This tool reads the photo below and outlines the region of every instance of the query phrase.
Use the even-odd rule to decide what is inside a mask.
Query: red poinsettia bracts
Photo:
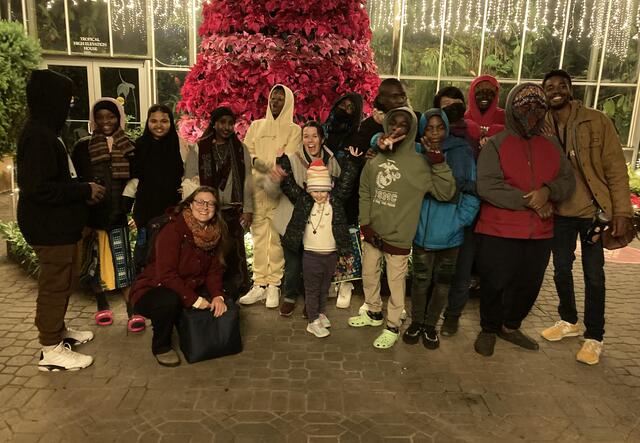
[[[283,83],[295,93],[295,115],[300,121],[312,118],[324,120],[335,100],[349,91],[363,94],[366,112],[375,94],[379,81],[370,43],[371,35],[368,18],[363,0],[270,0],[262,2],[219,0],[203,4],[204,21],[199,31],[203,38],[198,59],[185,80],[178,109],[187,113],[181,120],[180,129],[182,135],[192,140],[198,137],[207,123],[210,112],[218,106],[229,106],[238,116],[237,131],[243,137],[250,122],[265,116],[268,92],[275,83]]]

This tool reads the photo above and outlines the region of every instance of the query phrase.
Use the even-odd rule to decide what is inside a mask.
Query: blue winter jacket
[[[456,196],[449,202],[439,202],[428,194],[424,198],[417,230],[413,244],[428,250],[441,250],[460,246],[463,242],[464,235],[463,228],[473,223],[480,207],[480,200],[475,196],[476,166],[472,151],[466,140],[449,134],[449,123],[445,113],[439,109],[431,109],[422,115],[419,126],[420,134],[424,134],[428,119],[436,114],[444,120],[446,128],[446,137],[442,144],[442,149],[447,163],[451,169],[455,178],[457,187]],[[421,144],[416,144],[416,151],[425,152]]]

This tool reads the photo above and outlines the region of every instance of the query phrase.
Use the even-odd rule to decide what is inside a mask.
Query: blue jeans
[[[464,239],[463,243],[459,248],[455,272],[451,285],[448,297],[448,306],[443,316],[459,318],[469,298],[469,289],[471,282],[471,275],[474,262],[476,246],[475,245],[476,240],[473,231],[473,226],[464,227]]]
[[[584,323],[586,328],[584,337],[601,341],[604,335],[605,287],[604,257],[602,244],[600,240],[594,245],[585,244],[584,238],[593,220],[584,218],[556,216],[554,222],[554,238],[552,247],[554,266],[554,279],[559,299],[558,313],[561,319],[573,324],[577,323],[578,319],[572,270],[574,261],[577,236],[580,235],[581,243],[581,256],[585,287],[585,298]]]

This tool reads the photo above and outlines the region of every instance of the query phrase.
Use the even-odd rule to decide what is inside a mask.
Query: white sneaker
[[[325,314],[321,313],[319,315],[319,319],[321,323],[324,328],[329,328],[331,327],[331,323],[327,316]]]
[[[327,298],[334,298],[338,297],[339,289],[341,287],[341,283],[332,283],[329,289],[327,296]]]
[[[336,307],[342,309],[349,308],[353,289],[354,287],[352,283],[348,282],[342,282],[339,289],[338,293],[338,297],[336,303]]]
[[[74,371],[88,367],[93,363],[93,357],[76,352],[71,350],[71,345],[61,342],[50,350],[50,347],[42,348],[40,360],[38,364],[38,369],[41,371]]]
[[[276,286],[272,285],[268,285],[266,289],[266,308],[277,308],[279,305],[280,292],[280,288]]]
[[[67,327],[65,331],[63,331],[62,336],[63,342],[68,343],[73,346],[86,343],[93,340],[94,336],[93,332],[89,331],[80,331],[72,329]]]
[[[329,330],[322,325],[320,317],[313,322],[308,324],[306,331],[314,335],[318,338],[323,338],[329,336],[330,334]]]
[[[243,296],[239,298],[238,303],[245,305],[250,305],[262,300],[266,299],[266,289],[258,285],[254,285],[248,293]]]

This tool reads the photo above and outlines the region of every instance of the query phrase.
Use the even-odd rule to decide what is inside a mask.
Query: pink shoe
[[[95,313],[94,318],[96,322],[97,325],[102,326],[107,326],[112,324],[113,322],[113,312],[110,310],[102,310]]]
[[[127,327],[129,332],[135,333],[139,332],[144,331],[146,326],[145,323],[145,319],[142,315],[135,314],[128,320]]]

